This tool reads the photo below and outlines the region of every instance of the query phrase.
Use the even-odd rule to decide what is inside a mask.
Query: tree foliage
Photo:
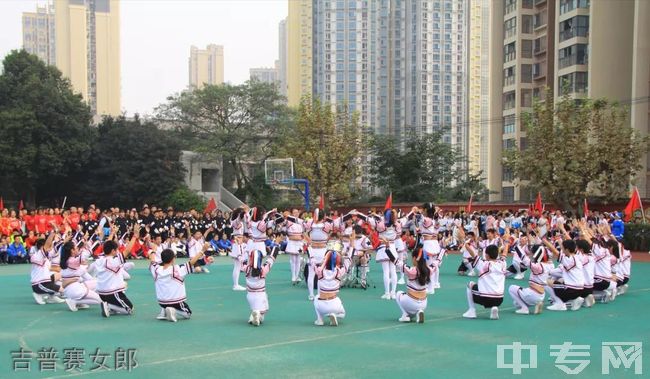
[[[187,136],[192,136],[195,144],[193,149],[223,159],[224,165],[229,165],[229,171],[234,173],[237,189],[244,188],[251,180],[246,164],[258,164],[271,155],[274,145],[282,129],[289,121],[289,111],[283,103],[283,99],[274,85],[252,80],[240,85],[223,84],[219,85],[207,85],[199,89],[183,92],[169,97],[166,103],[157,108],[157,118],[163,122],[173,125]]]
[[[23,51],[12,51],[3,61],[3,71],[0,78],[0,183],[1,192],[24,198],[30,202],[46,202],[57,198],[61,198],[71,190],[71,177],[80,173],[91,152],[91,142],[95,131],[90,126],[92,117],[88,106],[84,104],[81,95],[74,93],[68,80],[63,78],[60,71],[52,66],[47,66],[35,56]]]
[[[180,161],[180,144],[168,131],[158,129],[154,123],[143,122],[136,116],[132,121],[122,117],[114,118],[106,117],[98,127],[98,138],[94,141],[92,158],[88,162],[87,178],[81,182],[82,199],[85,193],[93,198],[85,199],[90,202],[95,202],[101,206],[132,206],[146,203],[163,204],[173,192],[183,187],[183,177],[184,169]]]
[[[361,150],[361,132],[356,113],[351,116],[343,106],[337,112],[333,112],[329,106],[309,97],[304,97],[300,104],[294,125],[285,132],[278,150],[278,157],[289,157],[294,158],[294,169],[296,177],[309,180],[313,200],[321,193],[326,197],[326,204],[331,205],[343,204],[349,200],[357,184]]]
[[[524,183],[535,191],[541,191],[543,197],[567,209],[577,207],[585,197],[598,197],[605,201],[614,201],[627,197],[629,186],[634,180],[634,175],[640,168],[640,157],[648,150],[648,137],[639,137],[627,123],[627,111],[620,105],[603,100],[576,100],[564,95],[557,103],[548,90],[544,101],[535,103],[531,114],[526,115],[524,119],[527,135],[527,145],[525,149],[512,149],[505,152],[505,165],[512,170],[520,183]]]
[[[442,141],[443,130],[420,136],[411,136],[404,141],[404,147],[400,149],[400,142],[391,136],[381,135],[372,135],[369,142],[369,154],[373,157],[370,167],[371,184],[379,188],[386,193],[392,192],[395,201],[466,201],[472,194],[476,197],[486,193],[486,189],[480,180],[480,175],[469,175],[462,167],[463,159],[454,150],[451,145]]]

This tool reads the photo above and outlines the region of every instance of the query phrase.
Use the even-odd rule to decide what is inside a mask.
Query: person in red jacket
[[[12,210],[9,219],[9,227],[12,234],[16,231],[19,235],[23,235],[22,226],[20,219],[18,219],[17,214],[15,210]]]
[[[81,219],[80,215],[78,212],[76,207],[71,207],[67,219],[72,230],[76,231],[78,227],[79,223]]]
[[[25,209],[20,212],[23,212],[23,219],[25,223],[25,225],[28,231],[36,231],[35,222],[35,217],[34,212],[33,210],[28,213]]]
[[[37,234],[44,233],[47,231],[47,217],[45,214],[43,209],[38,209],[37,213],[34,217],[35,229],[37,233]]]

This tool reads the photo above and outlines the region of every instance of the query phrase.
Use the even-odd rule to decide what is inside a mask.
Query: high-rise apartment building
[[[279,89],[281,94],[286,97],[287,95],[287,86],[288,88],[287,79],[288,51],[288,37],[287,18],[284,19],[279,22],[278,33],[279,48],[278,55],[278,73]]]
[[[297,106],[304,95],[312,95],[312,0],[291,0],[288,5],[287,30],[287,93],[288,105],[293,106]]]
[[[512,173],[501,167],[503,149],[525,148],[527,144],[522,114],[531,110],[533,97],[541,97],[545,88],[552,90],[556,98],[566,93],[575,98],[604,98],[630,105],[632,126],[643,134],[648,134],[648,103],[650,62],[649,31],[650,8],[644,0],[504,0],[491,3],[490,82],[490,131],[488,188],[496,193],[490,196],[491,200],[516,201],[528,201],[533,197],[523,184],[517,182]],[[648,183],[648,160],[643,159],[644,168],[638,181],[642,196],[646,194]]]
[[[269,68],[263,67],[261,68],[253,68],[249,69],[250,79],[254,79],[264,83],[274,84],[279,85],[279,73],[277,68]]]
[[[36,55],[43,61],[49,65],[56,65],[55,28],[54,12],[50,9],[50,5],[44,6],[37,6],[36,12],[24,12],[22,16],[23,47],[28,53]]]
[[[81,93],[95,115],[120,115],[121,109],[120,30],[119,0],[55,0],[52,6],[38,8],[36,13],[27,12],[23,14],[23,45],[26,50],[34,53],[49,64],[55,64],[65,77],[69,79],[75,91]],[[44,47],[46,41],[48,46]]]
[[[195,46],[191,46],[190,50],[189,67],[189,87],[192,89],[201,89],[205,84],[216,85],[224,83],[224,50],[222,45],[209,44],[205,49],[200,49]]]

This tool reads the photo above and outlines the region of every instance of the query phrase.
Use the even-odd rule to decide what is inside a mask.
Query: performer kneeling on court
[[[78,247],[73,241],[66,241],[61,248],[61,258],[60,265],[62,269],[61,273],[62,277],[62,285],[64,289],[65,300],[70,310],[74,312],[80,309],[87,309],[89,305],[102,303],[100,296],[94,291],[96,287],[96,280],[85,270],[85,263]]]
[[[185,277],[194,271],[197,261],[204,258],[205,253],[210,247],[210,243],[205,242],[201,250],[191,258],[191,260],[181,265],[175,265],[175,255],[174,251],[168,248],[161,251],[161,264],[158,264],[150,254],[151,261],[149,269],[154,279],[157,300],[161,308],[160,312],[156,319],[177,322],[177,314],[186,319],[190,319],[192,311],[186,301]]]
[[[133,313],[133,305],[126,295],[126,285],[122,271],[125,264],[125,259],[131,252],[133,246],[138,238],[140,229],[140,224],[135,224],[133,235],[129,243],[123,251],[119,252],[117,243],[112,240],[106,241],[103,245],[103,251],[104,255],[96,260],[91,266],[89,270],[92,273],[96,273],[97,281],[97,292],[102,300],[102,306],[101,311],[103,317],[109,317],[111,313],[118,314],[129,315]]]
[[[50,272],[50,261],[48,258],[48,253],[53,247],[53,241],[56,233],[52,231],[46,239],[38,239],[33,250],[29,257],[31,264],[31,283],[33,292],[33,296],[37,304],[42,305],[48,303],[63,303],[64,301],[60,296],[63,290],[57,282],[59,278],[59,274]]]
[[[329,318],[331,326],[338,326],[338,320],[345,317],[345,310],[338,294],[340,287],[341,278],[344,277],[350,265],[350,259],[347,257],[342,257],[341,254],[334,251],[328,251],[324,257],[322,265],[316,267],[315,272],[318,278],[318,283],[319,295],[314,301],[314,305],[317,318],[314,324],[320,326],[324,325],[323,318],[325,316]]]
[[[508,244],[504,245],[501,256],[499,253],[499,248],[495,245],[490,245],[486,246],[485,251],[486,260],[480,257],[477,253],[470,245],[465,243],[467,250],[472,257],[472,268],[478,269],[478,285],[471,281],[466,290],[469,308],[462,316],[466,318],[476,318],[476,311],[475,304],[479,304],[491,309],[490,319],[499,319],[498,308],[502,303],[505,282],[506,264],[505,254],[508,252]],[[507,240],[510,238],[503,238]]]
[[[255,326],[259,326],[264,320],[265,314],[269,311],[268,298],[265,289],[266,276],[270,271],[279,252],[279,248],[275,247],[271,249],[271,254],[263,264],[264,253],[259,250],[252,251],[249,256],[247,264],[242,269],[245,273],[246,278],[247,300],[251,309],[251,314],[249,318],[248,323]]]
[[[553,265],[547,265],[548,256],[544,247],[540,245],[533,245],[532,250],[533,254],[531,259],[525,254],[524,249],[514,249],[513,254],[518,255],[518,261],[526,268],[530,268],[529,284],[528,288],[523,288],[517,285],[509,285],[509,292],[517,309],[515,313],[520,314],[529,314],[529,307],[534,306],[534,314],[539,314],[543,309],[543,304],[545,293],[544,287],[548,279],[550,270]]]
[[[402,314],[398,321],[402,322],[411,322],[411,318],[415,317],[417,323],[424,323],[424,311],[427,306],[427,285],[431,280],[430,270],[423,255],[423,248],[416,248],[412,254],[412,267],[407,266],[404,262],[398,260],[397,269],[406,275],[407,279],[407,292],[399,291],[396,296],[396,300]]]

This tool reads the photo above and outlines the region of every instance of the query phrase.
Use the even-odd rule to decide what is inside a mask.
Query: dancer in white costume
[[[256,250],[251,252],[245,266],[242,269],[246,276],[247,299],[251,312],[248,323],[255,326],[259,326],[263,323],[265,316],[269,309],[268,297],[266,291],[266,278],[272,267],[279,252],[279,248],[275,247],[271,250],[271,254],[263,263],[264,254],[261,250]]]
[[[91,305],[97,305],[103,303],[100,297],[95,291],[97,283],[94,277],[87,273],[85,266],[86,266],[78,246],[72,241],[66,241],[61,248],[61,268],[62,284],[67,304],[70,310],[74,312],[78,310],[87,308]]]
[[[248,222],[248,212],[247,214],[248,207],[244,205],[243,208],[238,208],[234,210],[231,216],[231,226],[233,230],[232,235],[233,241],[231,250],[229,254],[233,261],[233,269],[232,274],[233,286],[233,290],[238,291],[243,291],[247,289],[239,284],[239,277],[241,272],[242,262],[248,254],[247,243],[247,239],[244,234],[244,227]]]
[[[325,317],[329,318],[331,326],[338,326],[339,320],[344,318],[346,314],[341,300],[338,296],[341,278],[344,277],[350,265],[350,259],[334,251],[328,251],[323,260],[323,264],[316,267],[316,273],[319,279],[318,284],[319,290],[318,297],[314,301],[314,305],[317,318],[314,324],[320,326],[324,325],[323,318]]]
[[[410,267],[400,260],[397,262],[397,269],[406,274],[408,280],[406,292],[397,292],[396,300],[397,304],[401,311],[401,316],[397,321],[404,322],[410,322],[414,316],[417,323],[424,323],[424,312],[427,306],[427,285],[431,279],[430,270],[424,258],[423,250],[421,248],[413,249],[412,260],[412,266]]]
[[[303,237],[304,229],[304,221],[298,217],[298,211],[294,209],[291,215],[286,214],[285,218],[287,238],[287,243],[285,251],[289,256],[291,276],[292,285],[294,285],[300,282],[299,276],[300,272],[300,262],[301,256],[304,252],[304,235]]]
[[[326,248],[330,233],[332,229],[332,224],[324,220],[324,213],[322,209],[316,209],[314,212],[314,218],[305,224],[305,239],[309,241],[308,251],[309,259],[309,270],[307,284],[309,295],[309,300],[314,301],[314,280],[316,277],[316,269],[322,264],[326,252]]]

